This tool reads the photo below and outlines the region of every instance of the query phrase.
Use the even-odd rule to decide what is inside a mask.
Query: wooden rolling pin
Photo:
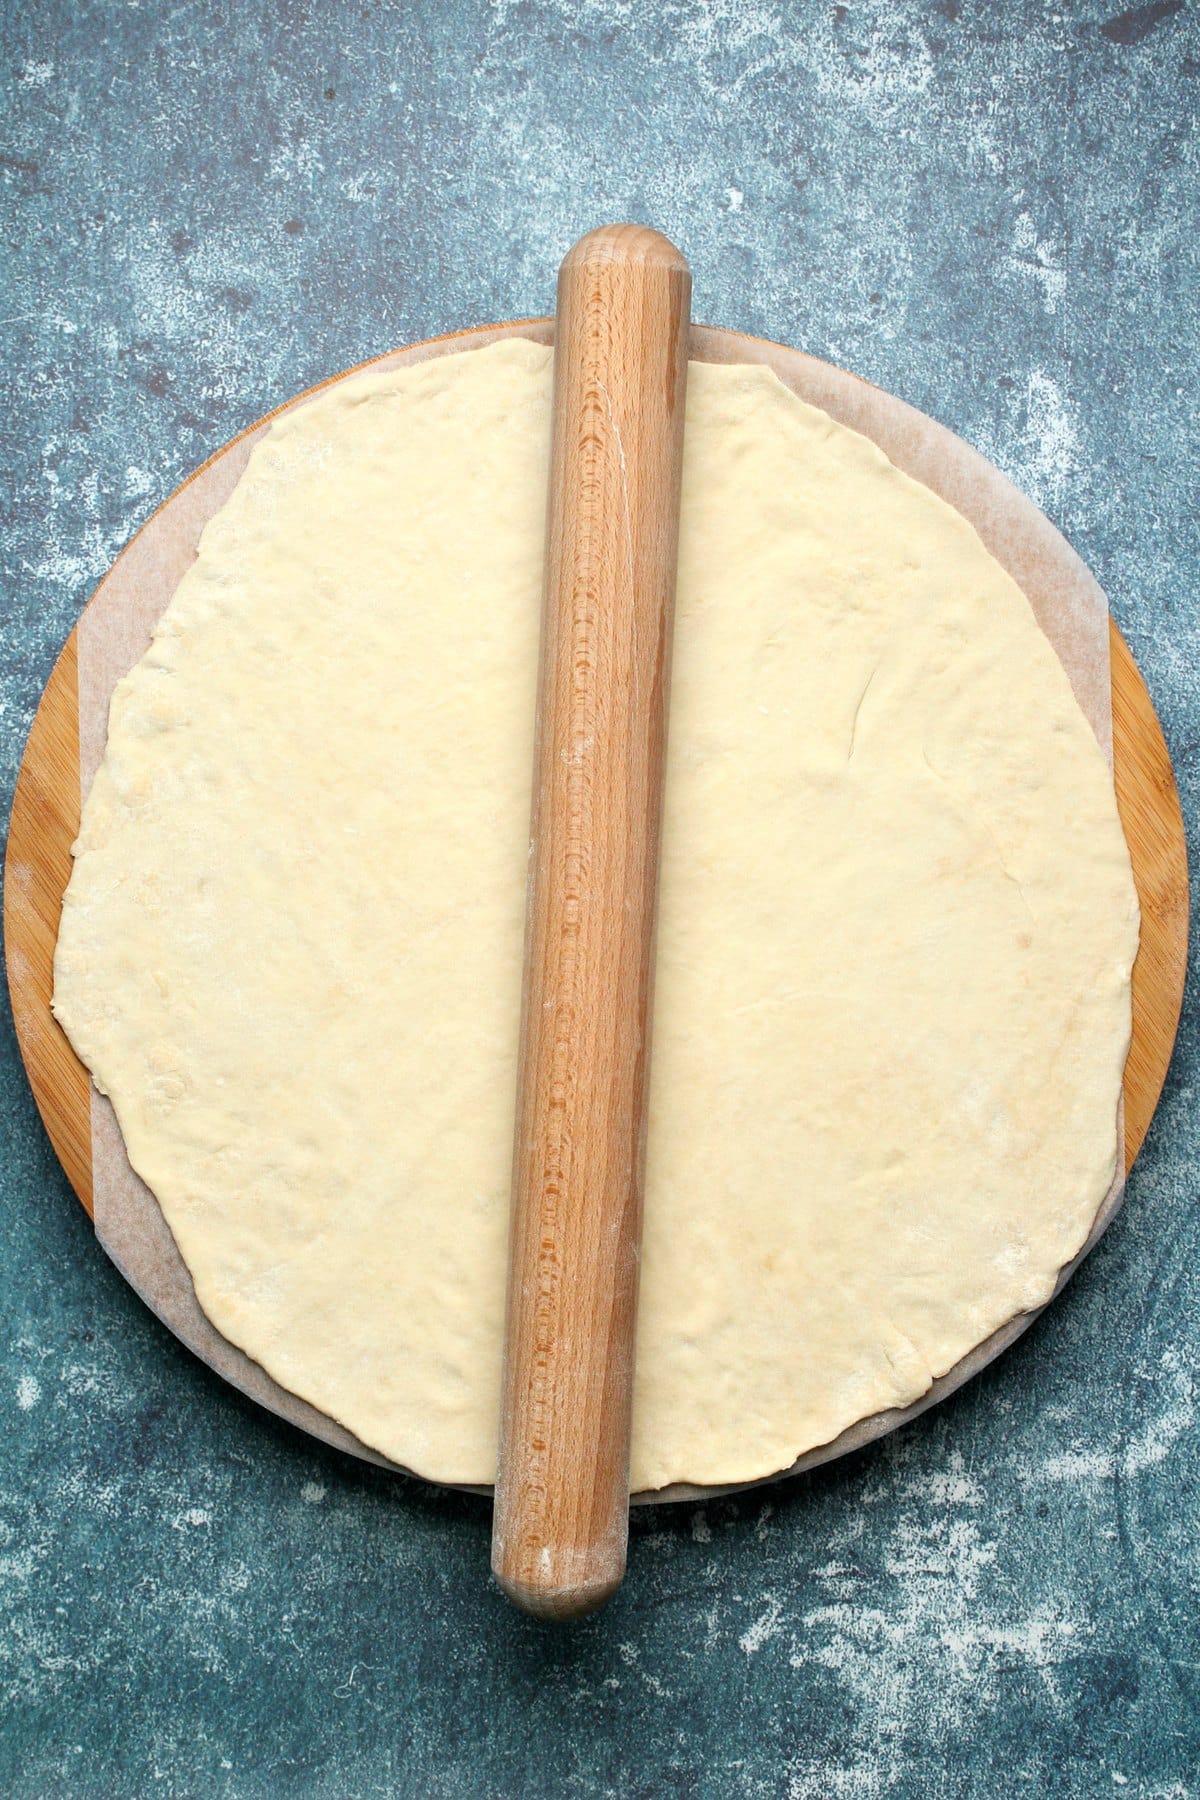
[[[553,428],[503,1387],[491,1566],[513,1601],[545,1618],[567,1619],[601,1606],[623,1579],[628,1528],[630,1434],[661,807],[678,530],[691,281],[687,262],[669,241],[645,227],[615,224],[581,238],[562,263],[558,284]]]

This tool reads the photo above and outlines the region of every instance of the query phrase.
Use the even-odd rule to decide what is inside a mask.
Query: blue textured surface
[[[678,238],[694,262],[697,317],[796,343],[898,392],[973,441],[1042,504],[1096,569],[1160,707],[1194,837],[1200,804],[1197,560],[1197,23],[1179,0],[1130,10],[957,0],[782,6],[774,0],[493,0],[493,4],[35,3],[2,6],[5,563],[0,775],[5,813],[28,723],[57,649],[110,558],[191,467],[264,411],[315,379],[398,343],[484,320],[548,310],[556,261],[576,234],[610,216],[644,217]],[[226,1390],[143,1310],[99,1252],[44,1139],[5,1021],[0,1069],[4,1135],[0,1398],[0,1791],[15,1796],[810,1796],[1191,1795],[1200,1792],[1200,1580],[1197,1421],[1197,1010],[1192,1002],[1160,1112],[1118,1221],[1065,1296],[1002,1362],[933,1416],[831,1470],[735,1502],[643,1513],[633,1525],[631,1581],[606,1614],[557,1635],[514,1615],[488,1587],[486,1509],[326,1453]]]

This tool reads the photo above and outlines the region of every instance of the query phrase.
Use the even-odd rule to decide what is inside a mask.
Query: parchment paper
[[[1082,561],[1040,511],[980,456],[938,424],[892,397],[827,364],[762,340],[699,327],[693,330],[692,355],[708,362],[765,362],[799,395],[877,442],[897,465],[941,495],[973,523],[990,550],[1021,586],[1054,647],[1111,766],[1112,732],[1107,601]],[[153,518],[117,561],[79,624],[78,663],[81,798],[85,797],[104,752],[109,701],[115,685],[145,653],[154,626],[195,554],[201,529],[232,491],[267,421],[212,458]],[[102,1246],[130,1284],[168,1326],[227,1381],[290,1422],[343,1451],[394,1468],[336,1422],[277,1385],[262,1368],[218,1334],[198,1306],[190,1277],[153,1193],[132,1172],[111,1105],[92,1088],[91,1115],[95,1229]],[[814,1465],[867,1442],[934,1404],[998,1354],[1036,1315],[1025,1313],[1012,1321],[960,1362],[913,1407],[873,1416],[798,1460],[795,1469]],[[481,330],[388,354],[369,365],[375,372],[481,345],[511,334],[552,342],[552,322],[536,321]],[[1118,1174],[1084,1249],[1060,1277],[1059,1288],[1113,1216],[1121,1200],[1123,1120],[1117,1109]],[[680,1485],[638,1498],[649,1500],[689,1499],[729,1491]]]

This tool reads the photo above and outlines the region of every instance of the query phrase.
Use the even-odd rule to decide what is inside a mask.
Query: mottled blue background
[[[1045,507],[1097,571],[1158,700],[1195,838],[1200,800],[1197,566],[1197,23],[1179,0],[1135,9],[956,0],[784,5],[775,0],[501,0],[432,4],[3,2],[4,562],[0,769],[5,815],[27,726],[56,651],[114,552],[192,467],[263,412],[323,375],[399,343],[470,323],[548,310],[556,261],[580,231],[614,215],[648,219],[677,238],[694,262],[697,317],[798,344],[894,390],[977,444]],[[48,1148],[3,1022],[0,1523],[0,1792],[15,1796],[813,1796],[1193,1795],[1200,1792],[1200,1584],[1197,1419],[1197,1009],[1191,1004],[1164,1101],[1118,1222],[1066,1295],[1002,1362],[932,1417],[828,1471],[734,1502],[643,1513],[634,1523],[631,1580],[606,1614],[557,1635],[516,1615],[488,1589],[486,1508],[343,1460],[253,1409],[177,1347],[107,1265]]]

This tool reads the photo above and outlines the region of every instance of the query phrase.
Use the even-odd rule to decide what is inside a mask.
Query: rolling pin
[[[569,1619],[602,1606],[623,1579],[628,1531],[630,1437],[662,793],[679,513],[691,286],[688,263],[668,240],[646,227],[613,224],[582,237],[561,265],[558,283],[553,418],[503,1380],[491,1566],[502,1588],[520,1607],[548,1619]]]

